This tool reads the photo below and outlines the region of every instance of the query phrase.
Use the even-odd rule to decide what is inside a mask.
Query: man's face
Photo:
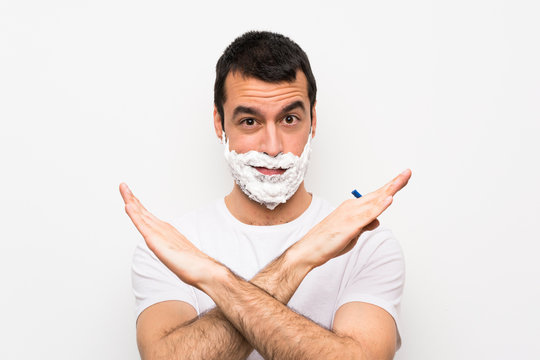
[[[252,150],[268,154],[273,157],[281,153],[291,153],[300,156],[308,139],[311,125],[314,136],[316,124],[316,114],[313,108],[313,122],[310,118],[310,106],[307,89],[307,79],[302,71],[298,71],[294,82],[269,83],[252,77],[244,77],[238,73],[229,73],[225,82],[226,101],[223,106],[225,119],[225,134],[229,141],[229,148],[239,153],[245,153]],[[221,139],[221,119],[214,108],[214,123],[217,136]],[[285,170],[275,169],[257,168],[258,171],[266,175],[281,174]]]

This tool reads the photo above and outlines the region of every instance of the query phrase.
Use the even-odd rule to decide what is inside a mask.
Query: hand
[[[411,176],[411,171],[407,169],[384,186],[375,191],[357,199],[349,199],[344,202],[311,230],[299,241],[291,247],[302,261],[310,268],[319,266],[331,259],[347,252],[353,248],[360,235],[365,231],[375,229],[379,224],[377,217],[392,203],[394,195],[406,185]]]
[[[218,264],[217,262],[199,250],[176,229],[170,224],[160,220],[144,208],[140,202],[132,193],[126,184],[122,183],[119,188],[123,199],[125,203],[125,210],[138,230],[142,235],[147,245],[161,261],[183,281],[188,284],[198,287],[202,283],[208,280],[211,273],[210,269]]]

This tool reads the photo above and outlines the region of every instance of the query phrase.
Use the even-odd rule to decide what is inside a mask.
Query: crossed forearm
[[[338,335],[316,324],[310,320],[296,313],[258,287],[238,277],[231,272],[226,270],[213,286],[202,289],[211,296],[227,319],[260,354],[266,359],[364,359],[361,346],[351,338]]]
[[[291,310],[286,305],[304,278],[311,269],[291,260],[287,252],[271,263],[248,282],[236,276],[228,269],[220,265],[220,270],[212,283],[200,287],[211,297],[218,306],[190,324],[180,326],[167,334],[161,341],[162,359],[245,359],[254,348],[266,359],[286,359],[337,358],[342,359],[353,358],[358,359],[361,353],[360,345],[350,338],[339,336]]]
[[[220,308],[216,307],[188,324],[181,324],[168,332],[154,348],[154,354],[152,358],[159,359],[228,359],[235,360],[245,359],[251,352],[253,348],[245,339],[243,335],[235,328],[223,313]],[[284,254],[269,264],[254,277],[250,282],[252,286],[269,297],[275,302],[286,304],[299,286],[305,275],[293,268],[287,253]]]

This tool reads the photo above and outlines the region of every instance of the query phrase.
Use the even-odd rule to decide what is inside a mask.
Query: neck
[[[233,189],[230,194],[225,197],[225,204],[232,215],[240,221],[246,224],[263,226],[266,225],[276,225],[290,222],[300,216],[309,206],[313,196],[307,192],[302,182],[294,195],[286,202],[277,206],[274,210],[270,210],[264,206],[250,199],[239,187],[235,182]]]

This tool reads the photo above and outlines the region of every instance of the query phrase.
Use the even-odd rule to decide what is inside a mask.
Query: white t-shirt
[[[393,316],[398,330],[398,346],[400,345],[398,312],[404,283],[404,263],[401,248],[390,230],[379,227],[375,230],[362,233],[355,247],[347,253],[331,260],[308,273],[289,302],[289,307],[326,328],[331,329],[335,313],[342,304],[355,301],[367,302],[379,306]],[[310,206],[302,215],[288,223],[269,226],[255,226],[242,223],[229,212],[222,198],[203,208],[185,215],[173,224],[183,235],[202,251],[225,265],[240,276],[248,280],[302,237],[335,208],[314,194]],[[169,300],[180,300],[191,304],[199,314],[216,306],[209,296],[197,289],[184,283],[174,274],[149,250],[143,240],[135,250],[132,271],[132,280],[136,303],[136,317],[146,308],[156,303]],[[248,359],[263,359],[255,350]]]

